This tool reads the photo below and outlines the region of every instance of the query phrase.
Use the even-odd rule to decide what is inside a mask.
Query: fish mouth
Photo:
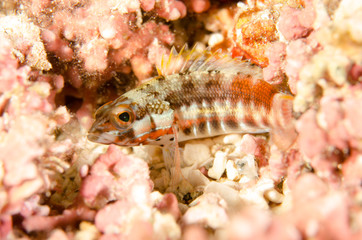
[[[89,133],[87,136],[88,140],[90,140],[90,141],[98,143],[99,141],[99,136],[97,134]]]
[[[107,145],[114,144],[118,145],[115,140],[113,136],[110,136],[103,134],[100,135],[98,134],[89,133],[87,136],[88,140],[96,143],[103,144]]]
[[[95,122],[94,122],[92,126],[88,132],[87,138],[89,139],[87,140],[97,143],[105,144],[109,144],[112,142],[109,142],[105,141],[104,136],[103,137],[101,136],[105,134],[103,132],[98,129],[98,125],[97,121]]]

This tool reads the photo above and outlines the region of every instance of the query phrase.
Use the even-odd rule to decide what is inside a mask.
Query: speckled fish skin
[[[282,135],[282,144],[289,146],[295,135],[292,120],[292,96],[281,93],[273,86],[262,80],[261,69],[246,62],[231,59],[226,57],[218,58],[214,55],[204,57],[189,56],[179,71],[161,75],[151,79],[137,88],[126,93],[117,99],[101,107],[96,113],[96,120],[91,129],[88,136],[89,140],[105,144],[115,144],[123,146],[134,146],[142,144],[148,144],[167,145],[173,140],[174,134],[172,130],[173,125],[177,130],[178,142],[198,138],[202,138],[231,133],[261,133],[275,131]],[[121,121],[120,116],[124,112],[127,122]],[[165,71],[170,68],[169,63],[160,70]],[[169,62],[173,59],[170,55]]]

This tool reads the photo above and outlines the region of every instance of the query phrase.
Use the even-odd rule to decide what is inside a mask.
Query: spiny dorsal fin
[[[169,54],[162,57],[161,63],[157,70],[158,74],[164,76],[170,75],[178,73],[182,73],[200,71],[210,71],[214,70],[223,71],[239,71],[242,69],[249,68],[254,74],[261,70],[259,67],[253,66],[248,62],[237,59],[233,59],[230,55],[221,53],[221,49],[211,53],[210,49],[203,50],[199,50],[198,45],[196,45],[189,51],[187,45],[184,45],[179,54],[173,46]]]

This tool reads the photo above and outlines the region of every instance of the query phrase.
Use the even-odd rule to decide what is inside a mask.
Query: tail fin
[[[271,135],[272,141],[277,145],[280,150],[284,151],[288,149],[295,141],[297,137],[297,133],[295,129],[294,123],[293,112],[293,96],[287,95],[279,93],[274,96],[273,103],[273,110],[275,119],[277,124],[273,127]]]

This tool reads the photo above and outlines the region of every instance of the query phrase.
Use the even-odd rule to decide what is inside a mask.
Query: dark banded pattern
[[[258,128],[270,128],[269,121],[273,98],[278,91],[271,85],[262,80],[256,79],[249,75],[237,74],[239,75],[230,75],[220,72],[212,72],[200,74],[190,74],[186,76],[180,76],[180,81],[185,81],[180,84],[180,88],[174,88],[167,94],[164,100],[170,102],[170,107],[175,110],[177,117],[177,121],[179,128],[183,133],[187,139],[220,134],[224,132],[247,131],[258,131]],[[222,80],[230,78],[229,81]]]
[[[217,100],[226,99],[226,94],[219,90],[223,89],[222,80],[223,74],[211,72],[211,73],[194,74],[184,75],[179,76],[179,80],[182,84],[178,87],[169,88],[170,92],[166,93],[165,100],[169,102],[174,109],[178,109],[182,106],[189,106],[193,103],[200,103],[204,101],[210,104]]]

